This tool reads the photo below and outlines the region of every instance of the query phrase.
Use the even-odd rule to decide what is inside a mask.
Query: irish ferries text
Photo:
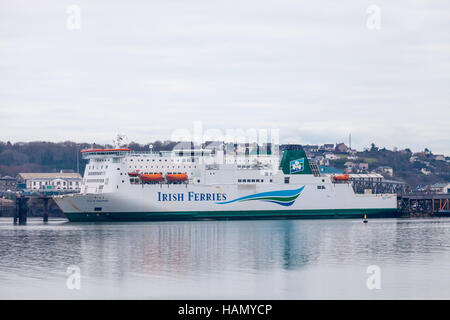
[[[227,199],[226,193],[204,193],[188,192],[187,194],[183,193],[168,193],[158,192],[158,201],[214,201],[223,201]]]

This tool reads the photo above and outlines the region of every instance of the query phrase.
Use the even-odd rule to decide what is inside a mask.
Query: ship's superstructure
[[[326,176],[320,174],[315,164],[310,164],[304,151],[300,149],[285,150],[281,160],[271,154],[251,156],[224,155],[223,151],[199,150],[160,152],[142,152],[136,153],[126,148],[82,150],[83,157],[88,160],[83,179],[80,193],[55,197],[56,202],[71,221],[91,221],[106,220],[110,221],[159,220],[205,218],[248,218],[271,217],[355,217],[383,215],[396,210],[396,194],[355,194],[347,175]]]

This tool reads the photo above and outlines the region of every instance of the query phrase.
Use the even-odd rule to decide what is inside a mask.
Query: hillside
[[[14,176],[21,172],[57,172],[63,169],[68,169],[76,171],[78,164],[80,172],[84,172],[84,167],[86,163],[79,155],[79,151],[83,149],[113,147],[110,145],[106,145],[82,143],[76,143],[68,141],[59,143],[47,142],[31,142],[23,143],[21,142],[12,144],[9,142],[0,142],[0,177],[5,175]],[[174,142],[165,142],[157,141],[153,143],[153,150],[157,151],[162,150],[171,150],[175,144]],[[129,147],[133,150],[138,151],[149,150],[149,144],[142,145],[130,142]]]
[[[393,151],[385,149],[380,149],[373,147],[362,152],[357,152],[354,154],[355,160],[349,160],[349,155],[345,154],[339,154],[340,160],[329,161],[331,166],[341,169],[345,169],[345,162],[350,161],[357,163],[368,163],[368,168],[367,172],[372,172],[380,167],[387,166],[393,168],[393,176],[385,176],[390,179],[394,180],[403,181],[413,187],[428,185],[440,182],[446,182],[450,181],[450,160],[437,160],[435,155],[427,150],[413,154],[409,149],[398,151]]]

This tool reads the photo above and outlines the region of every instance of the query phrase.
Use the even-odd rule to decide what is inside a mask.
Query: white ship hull
[[[176,184],[146,185],[131,185],[126,191],[97,194],[82,194],[68,195],[55,198],[56,202],[71,221],[102,220],[141,220],[195,218],[237,218],[260,217],[355,217],[388,215],[396,210],[396,194],[359,195],[354,193],[351,184],[330,184],[322,184],[326,188],[317,190],[317,184],[257,186],[223,185],[213,185],[209,186]]]

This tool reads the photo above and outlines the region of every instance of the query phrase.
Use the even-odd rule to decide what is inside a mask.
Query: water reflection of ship
[[[108,273],[120,277],[125,277],[127,273],[157,276],[170,273],[180,277],[191,273],[202,274],[219,274],[224,271],[262,271],[277,268],[293,269],[301,267],[317,259],[323,239],[316,236],[318,225],[312,226],[293,220],[273,220],[271,221],[216,221],[194,222],[170,222],[155,224],[129,224],[124,228],[119,225],[109,225],[106,230],[97,230],[96,234],[82,232],[83,244],[80,254],[83,262],[91,264],[88,270],[92,275],[103,277]]]

